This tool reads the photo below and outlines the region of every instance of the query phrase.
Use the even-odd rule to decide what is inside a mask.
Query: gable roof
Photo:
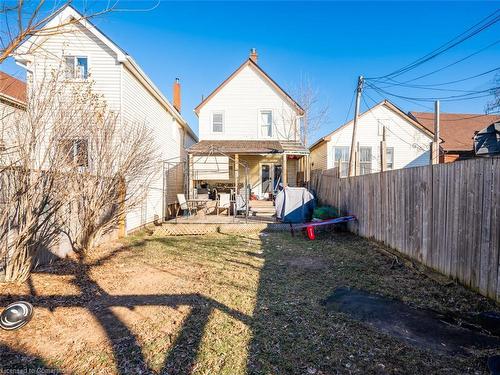
[[[303,115],[304,111],[302,107],[282,88],[278,84],[256,63],[250,58],[249,58],[238,68],[199,104],[195,107],[194,112],[198,115],[201,108],[212,98],[224,87],[247,66],[255,69],[255,71],[288,101],[298,114]]]
[[[434,133],[430,130],[421,124],[414,118],[406,113],[388,100],[385,99],[360,114],[358,118],[361,118],[373,110],[379,107],[384,106],[390,110],[406,120],[411,124],[420,130],[429,137],[433,137]],[[351,120],[336,129],[332,132],[318,140],[310,146],[310,150],[311,150],[319,146],[322,142],[331,140],[331,137],[337,132],[353,123],[353,120]]]
[[[495,122],[500,120],[500,115],[470,114],[440,113],[440,137],[445,141],[441,145],[442,149],[446,151],[473,151],[473,139],[475,132],[483,129]],[[409,112],[410,115],[431,132],[434,132],[434,113],[430,112]]]
[[[26,83],[4,72],[0,72],[0,98],[13,104],[18,105],[24,106],[26,101]]]
[[[170,112],[189,133],[194,140],[198,139],[196,135],[181,115],[159,89],[139,66],[134,59],[89,21],[89,19],[80,13],[70,5],[66,5],[54,12],[54,16],[47,23],[43,28],[57,28],[58,25],[67,24],[72,20],[82,25],[116,54],[118,62],[122,63],[161,104]],[[33,45],[36,45],[36,40],[45,35],[41,34],[32,36],[18,47],[14,56],[16,60],[22,63],[26,63],[24,55],[29,53]]]

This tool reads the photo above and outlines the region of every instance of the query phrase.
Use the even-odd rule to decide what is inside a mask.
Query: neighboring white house
[[[384,100],[360,115],[358,119],[356,168],[358,174],[363,174],[381,171],[381,144],[385,127],[386,143],[386,170],[414,167],[431,164],[430,152],[433,135],[430,131],[387,100]],[[310,147],[311,157],[311,170],[323,170],[338,167],[340,176],[345,178],[348,174],[348,166],[352,137],[353,121],[351,120],[328,135],[318,140]]]
[[[199,118],[199,130],[200,142],[189,149],[189,153],[202,161],[206,159],[200,157],[214,152],[225,154],[241,163],[246,163],[249,168],[249,183],[253,194],[263,198],[269,197],[279,182],[293,186],[301,183],[301,176],[308,164],[305,160],[308,156],[308,150],[301,144],[300,122],[305,111],[280,86],[267,75],[257,63],[257,53],[253,48],[250,57],[194,109]],[[222,180],[220,175],[214,174],[212,180],[206,172],[201,176],[191,176],[195,187],[206,184],[217,185],[239,189],[242,187],[244,170],[241,165],[234,174],[234,162],[228,169],[229,173]],[[202,170],[195,165],[193,169]],[[238,174],[243,178],[238,181]]]
[[[171,104],[158,88],[141,69],[132,58],[71,6],[67,6],[45,26],[51,28],[65,25],[54,33],[32,37],[18,48],[13,56],[18,64],[26,68],[29,84],[34,84],[43,78],[45,72],[63,67],[66,73],[66,79],[71,81],[92,80],[96,92],[103,95],[109,109],[117,113],[120,123],[146,123],[153,131],[162,160],[179,161],[185,157],[185,149],[196,142],[197,138],[180,113],[180,96],[177,94],[177,103]],[[142,207],[136,211],[128,213],[126,217],[126,230],[130,231],[165,215],[167,205],[176,203],[165,199],[164,188],[169,182],[164,180],[163,166],[159,163],[157,176],[149,187],[149,191]],[[177,80],[173,88],[180,90]],[[182,184],[178,188],[182,191]]]

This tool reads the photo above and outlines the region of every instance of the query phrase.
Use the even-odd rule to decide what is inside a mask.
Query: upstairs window
[[[264,111],[260,111],[260,119],[261,135],[264,137],[271,137],[273,136],[272,131],[272,122],[273,124],[272,111],[270,110],[262,110]]]
[[[224,114],[221,112],[216,112],[212,113],[212,132],[215,133],[222,133],[224,130]]]
[[[61,140],[61,145],[63,154],[69,166],[88,167],[88,139],[67,139],[62,141]]]
[[[71,79],[88,79],[88,58],[83,56],[64,56],[65,66],[66,78]]]
[[[339,147],[334,147],[333,149],[334,161],[334,168],[338,168],[340,177],[347,177],[348,175],[349,161],[349,147],[347,146],[343,146]]]
[[[392,147],[387,147],[386,150],[386,169],[388,170],[392,170],[394,167],[394,148]]]
[[[372,148],[370,147],[361,147],[360,146],[359,151],[360,174],[361,175],[368,174],[372,172]]]

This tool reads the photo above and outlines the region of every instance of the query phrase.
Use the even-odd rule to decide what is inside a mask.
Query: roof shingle
[[[446,151],[473,151],[473,139],[475,132],[483,129],[495,122],[500,120],[500,115],[464,114],[440,113],[440,138],[444,141],[440,146]],[[410,115],[413,117],[428,130],[434,133],[434,113],[430,112],[410,112]]]
[[[26,83],[11,76],[5,73],[0,71],[0,95],[4,95],[11,98],[24,103],[26,102]]]

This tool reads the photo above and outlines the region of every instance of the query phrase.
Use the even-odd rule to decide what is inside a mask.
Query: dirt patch
[[[399,301],[356,289],[344,288],[339,288],[323,302],[329,311],[337,311],[346,314],[352,318],[368,324],[375,329],[397,338],[411,345],[424,349],[429,349],[438,353],[459,354],[468,355],[471,350],[478,349],[491,349],[500,348],[500,338],[491,335],[479,327],[468,324],[464,324],[460,317],[457,318],[440,314],[433,311],[413,308]]]
[[[321,258],[315,257],[301,256],[291,258],[286,261],[287,265],[301,269],[310,270],[321,270],[326,268],[329,266],[325,262],[325,260]]]

